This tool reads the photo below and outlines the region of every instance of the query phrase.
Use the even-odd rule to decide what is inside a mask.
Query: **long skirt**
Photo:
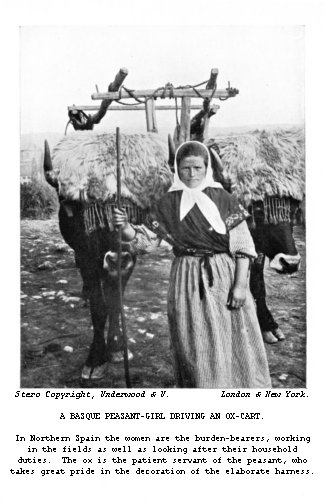
[[[199,257],[187,256],[176,257],[172,263],[168,300],[168,315],[177,387],[200,388],[262,388],[271,387],[271,382],[265,348],[257,318],[255,305],[248,286],[246,301],[241,309],[229,309],[226,302],[234,282],[235,262],[228,254],[216,254],[209,259],[213,274],[213,284],[210,288],[206,268]],[[204,290],[202,299],[200,298],[199,287],[200,276],[203,281]]]

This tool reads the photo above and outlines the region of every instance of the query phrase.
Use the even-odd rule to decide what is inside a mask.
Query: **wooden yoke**
[[[69,107],[68,109],[68,113],[70,121],[75,130],[92,130],[95,124],[98,124],[105,115],[109,106],[113,101],[109,99],[103,99],[100,105],[96,114],[92,115],[88,115],[85,113],[83,108]],[[129,71],[125,68],[121,68],[116,75],[114,80],[109,85],[108,89],[112,92],[119,90]]]
[[[152,98],[150,98],[146,100],[145,105],[146,117],[147,131],[150,132],[158,132],[156,115],[155,108],[155,100]]]
[[[190,87],[186,87],[182,88],[174,88],[173,95],[174,98],[183,97],[187,97],[198,98],[198,92],[201,98],[211,98],[212,91],[208,89],[200,89],[196,91]],[[100,100],[107,99],[111,100],[126,99],[130,99],[131,97],[129,93],[123,89],[119,92],[113,92],[95,93],[90,96],[94,100]],[[149,89],[136,91],[132,91],[132,98],[164,98],[164,89],[159,88],[158,90]],[[225,99],[232,97],[238,94],[238,90],[234,88],[218,89],[213,95],[214,98]]]
[[[110,111],[142,111],[146,110],[145,105],[137,105],[113,105],[109,107]],[[73,106],[68,106],[68,110],[98,111],[101,106],[91,105],[71,105]],[[155,111],[160,110],[164,111],[169,110],[175,110],[177,109],[176,105],[155,105]],[[202,106],[198,104],[191,104],[191,110],[202,110]],[[219,107],[217,104],[212,107],[218,109]]]
[[[110,85],[108,92],[102,93],[97,92],[91,95],[93,100],[102,100],[106,103],[110,103],[114,100],[128,99],[132,98],[140,103],[140,98],[144,99],[144,105],[132,104],[132,108],[129,106],[120,107],[116,106],[111,107],[112,110],[146,110],[146,117],[147,131],[152,132],[157,132],[156,110],[176,109],[174,106],[156,106],[156,98],[162,98],[163,99],[167,97],[171,99],[181,98],[181,117],[175,140],[176,144],[189,140],[191,136],[191,109],[200,109],[196,123],[197,129],[201,131],[200,136],[204,137],[207,135],[210,117],[215,114],[219,106],[215,105],[211,107],[211,101],[213,98],[223,100],[236,96],[239,91],[229,86],[225,89],[217,89],[216,84],[218,73],[218,68],[213,68],[205,89],[197,89],[198,86],[180,86],[175,88],[169,83],[164,86],[156,89],[134,90],[130,90],[122,87],[118,92],[114,91]],[[199,107],[195,105],[191,105],[191,98],[201,98],[203,101],[203,107]]]
[[[114,81],[109,84],[109,91],[118,91],[120,88],[123,82],[128,74],[128,70],[125,68],[121,68],[114,78]],[[101,104],[98,113],[93,116],[92,115],[92,120],[93,124],[98,124],[102,118],[103,118],[106,113],[109,106],[112,102],[112,100],[106,100],[104,99]]]
[[[176,149],[181,143],[190,140],[190,136],[191,114],[191,98],[186,96],[182,97],[181,116],[181,120],[180,129],[178,133],[178,138],[175,138],[175,145]]]
[[[176,147],[182,143],[191,139],[191,98],[187,96],[182,97],[181,122],[180,129],[176,134],[174,138],[175,146]],[[211,98],[205,98],[203,103],[202,118],[202,137],[201,142],[206,136],[208,131],[210,114],[209,116]],[[218,74],[218,70],[219,69],[215,68],[211,70],[210,78],[207,84],[206,89],[216,90],[216,82]]]
[[[211,106],[210,108],[211,98],[206,98],[203,103],[203,109],[205,112],[203,119],[203,140],[208,137],[208,131],[209,127],[210,117],[216,113],[216,111],[212,111]],[[210,78],[207,84],[206,89],[209,89],[216,90],[217,83],[218,69],[219,68],[215,68],[211,70]]]

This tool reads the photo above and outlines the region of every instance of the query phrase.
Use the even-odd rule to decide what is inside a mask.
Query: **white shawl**
[[[179,146],[175,154],[175,160],[174,164],[175,170],[173,183],[168,192],[177,191],[182,191],[180,207],[180,220],[182,220],[193,207],[196,204],[204,216],[216,232],[220,234],[226,234],[226,226],[220,215],[220,212],[215,204],[203,191],[206,187],[222,188],[221,184],[213,180],[210,156],[208,149],[204,144],[194,141],[188,141]],[[208,164],[205,178],[199,186],[195,188],[189,188],[180,180],[178,172],[177,161],[177,153],[180,147],[186,143],[198,143],[206,149],[208,156]]]

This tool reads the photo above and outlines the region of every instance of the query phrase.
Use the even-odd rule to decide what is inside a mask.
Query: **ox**
[[[255,245],[258,256],[252,266],[250,281],[250,287],[256,302],[258,319],[265,343],[274,343],[285,338],[282,332],[267,306],[263,271],[266,256],[270,261],[270,267],[280,274],[291,274],[298,270],[301,258],[297,251],[293,237],[293,225],[297,211],[304,196],[304,142],[302,129],[282,130],[278,129],[273,131],[257,131],[236,135],[219,136],[206,142],[210,149],[215,178],[222,183],[227,190],[235,193],[251,214],[248,223]]]
[[[93,329],[93,340],[82,373],[84,379],[97,379],[103,376],[106,370],[108,361],[121,358],[121,337],[117,274],[116,268],[117,233],[112,227],[112,212],[116,204],[116,157],[115,134],[96,134],[92,132],[78,132],[63,138],[55,148],[52,157],[46,141],[45,145],[44,168],[46,181],[57,189],[60,201],[59,218],[60,231],[64,239],[75,252],[76,262],[87,290]],[[158,135],[121,135],[121,203],[126,208],[130,222],[140,224],[144,221],[149,207],[167,191],[171,181],[171,175],[167,162],[167,147]],[[133,270],[136,258],[129,252],[127,244],[123,244],[122,273],[123,290]],[[105,339],[105,327],[108,320],[108,331]]]
[[[81,132],[63,138],[54,150],[52,159],[47,144],[45,149],[44,166],[46,180],[57,189],[60,201],[59,224],[63,238],[75,251],[77,264],[87,290],[94,333],[93,340],[82,374],[82,378],[100,378],[106,370],[107,362],[114,357],[121,347],[116,270],[114,266],[114,252],[117,248],[117,234],[111,226],[112,209],[115,205],[116,181],[115,170],[116,160],[114,135]],[[263,271],[265,256],[271,258],[270,266],[282,273],[292,273],[298,269],[300,260],[292,235],[292,223],[296,209],[303,196],[302,132],[280,132],[276,134],[261,132],[216,138],[207,142],[210,149],[215,178],[227,189],[238,194],[239,198],[251,212],[250,226],[258,254],[251,273],[251,289],[256,301],[258,317],[265,341],[272,343],[284,337],[266,305]],[[170,185],[171,173],[168,165],[173,165],[173,148],[171,141],[168,162],[165,144],[158,135],[122,135],[122,202],[128,212],[129,220],[136,224],[142,223],[151,205],[160,198]],[[124,289],[135,265],[135,258],[124,244],[123,287]],[[108,333],[105,339],[105,326],[108,317]]]

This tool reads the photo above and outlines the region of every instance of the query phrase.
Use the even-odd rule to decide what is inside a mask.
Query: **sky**
[[[130,89],[154,89],[170,82],[175,86],[199,83],[208,79],[212,68],[219,68],[218,88],[226,88],[229,80],[231,85],[240,90],[237,96],[224,102],[216,101],[221,107],[210,123],[211,127],[232,127],[244,125],[273,124],[303,124],[304,117],[304,27],[299,25],[269,26],[265,25],[245,26],[59,26],[20,26],[20,123],[21,133],[53,132],[63,133],[68,119],[67,105],[99,105],[100,101],[90,99],[97,87],[103,92],[121,67],[126,67],[129,73],[124,83]],[[109,112],[97,128],[109,130],[119,126],[125,132],[145,131],[145,112],[126,112]],[[158,128],[171,131],[175,125],[175,112],[157,112]],[[160,104],[168,104],[169,100],[160,100]]]

